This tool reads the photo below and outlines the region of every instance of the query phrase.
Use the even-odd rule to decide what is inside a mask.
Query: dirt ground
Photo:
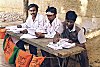
[[[100,35],[98,36],[97,36],[91,39],[87,39],[86,45],[88,53],[89,61],[91,66],[94,67],[100,67]]]

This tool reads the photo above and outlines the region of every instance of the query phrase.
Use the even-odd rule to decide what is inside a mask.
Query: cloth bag
[[[6,30],[5,28],[1,29],[0,30],[0,39],[4,39]]]
[[[45,58],[46,57],[37,57],[33,56],[32,61],[30,63],[29,67],[40,67]]]
[[[16,63],[16,67],[29,67],[30,61],[31,63],[32,56],[33,55],[29,53],[22,50],[19,50],[17,54],[16,60],[15,63]]]
[[[8,62],[10,64],[14,64],[16,59],[16,55],[19,49],[17,46],[16,48],[16,46],[11,39],[9,35],[6,35],[5,39],[3,40],[5,40],[3,44],[4,55],[6,62]]]

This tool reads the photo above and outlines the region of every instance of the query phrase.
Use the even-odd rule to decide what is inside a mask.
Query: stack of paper
[[[47,46],[55,50],[66,48],[70,48],[75,46],[75,43],[68,43],[68,39],[61,39],[60,41],[55,44],[52,42],[50,42]]]
[[[55,44],[52,42],[48,42],[50,43],[46,46],[49,47],[55,50],[62,49],[63,49],[60,45],[59,47],[60,44],[59,43]]]

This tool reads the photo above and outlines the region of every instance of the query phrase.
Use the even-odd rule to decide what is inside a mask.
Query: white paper
[[[7,31],[11,31],[15,33],[20,33],[20,31],[22,31],[26,29],[27,28],[17,28],[17,26],[10,26],[6,27]]]
[[[51,42],[46,46],[49,47],[55,50],[62,49],[64,49],[60,46],[59,46],[58,42],[57,44],[53,44],[53,42]]]
[[[15,37],[11,37],[14,43],[16,44],[19,40]]]
[[[37,38],[36,36],[29,34],[23,34],[20,38],[20,39],[24,38],[28,39]]]
[[[75,43],[73,43],[64,42],[60,43],[62,45],[59,45],[63,48],[70,48],[75,46]]]
[[[36,29],[35,32],[47,33],[44,29]]]
[[[16,29],[18,27],[16,26],[7,26],[6,29]]]
[[[57,32],[53,32],[51,33],[45,34],[45,38],[54,38],[54,36],[56,33]]]
[[[68,39],[61,39],[60,41],[55,44],[52,42],[50,42],[47,46],[55,50],[66,48],[70,48],[75,46],[75,43],[68,43]]]
[[[35,35],[35,30],[32,28],[28,28],[27,30],[29,34],[34,35]]]

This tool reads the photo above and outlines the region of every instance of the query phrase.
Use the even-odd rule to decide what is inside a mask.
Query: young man
[[[44,16],[38,13],[38,8],[39,8],[38,5],[35,4],[31,4],[28,6],[28,10],[30,14],[27,19],[26,22],[20,25],[17,25],[18,28],[31,28],[35,30],[40,28],[40,29],[43,29],[44,23],[45,22],[45,19]],[[28,33],[28,31],[26,30],[25,31],[21,31],[22,33]],[[26,31],[26,32],[25,32]]]
[[[84,29],[83,29],[77,25],[75,23],[77,16],[75,12],[73,11],[69,11],[66,13],[65,22],[63,22],[63,27],[64,29],[61,35],[60,34],[56,34],[53,41],[54,41],[54,43],[58,42],[60,39],[58,38],[62,37],[60,38],[65,38],[69,39],[69,42],[72,43],[73,42],[77,44],[75,45],[82,47],[86,49],[85,44],[86,40],[84,34]],[[81,67],[89,67],[89,65],[87,53],[85,50],[83,53],[82,51],[80,55],[82,64]]]
[[[48,7],[48,9],[46,11],[47,18],[46,22],[44,26],[44,31],[45,29],[46,34],[44,34],[40,32],[36,32],[36,36],[38,37],[49,38],[53,38],[56,33],[62,34],[61,33],[63,30],[61,21],[56,17],[57,11],[58,10],[54,7]]]
[[[53,38],[56,33],[57,33],[61,34],[63,30],[62,26],[63,28],[61,21],[56,17],[57,13],[57,9],[54,7],[48,7],[46,11],[47,18],[46,23],[44,26],[44,31],[45,29],[46,34],[44,34],[40,32],[36,32],[36,36],[39,38]],[[50,64],[50,59],[48,59],[50,58],[46,59],[44,63],[46,64],[46,67],[51,67]],[[50,54],[48,52],[41,50],[43,56],[50,57]],[[53,65],[53,67],[58,67],[58,64],[57,66]]]
[[[45,20],[44,16],[40,14],[38,14],[38,5],[34,4],[30,4],[28,7],[28,10],[30,14],[25,23],[21,24],[22,25],[17,25],[18,28],[30,28],[34,29],[32,33],[34,33],[34,30],[37,31],[35,30],[39,29],[43,29],[44,24]],[[37,48],[35,46],[29,45],[29,49],[31,54],[37,55]],[[25,50],[24,46],[24,42],[21,40],[16,43],[19,48],[23,50]],[[22,31],[19,32],[24,33],[28,33],[28,30],[26,29]]]

